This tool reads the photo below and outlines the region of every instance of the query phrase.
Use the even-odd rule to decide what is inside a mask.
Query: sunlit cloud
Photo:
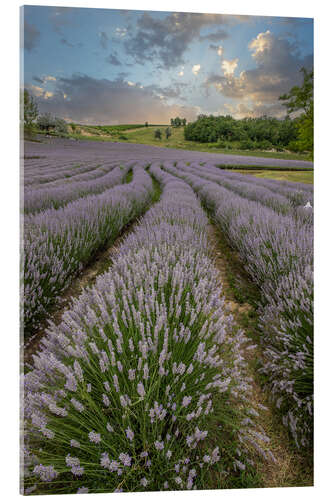
[[[221,65],[224,75],[228,77],[233,75],[238,65],[239,58],[236,58],[232,60],[223,60]]]
[[[199,75],[198,74],[201,68],[201,65],[199,64],[195,64],[197,65],[193,65],[192,69],[192,73],[195,75]]]

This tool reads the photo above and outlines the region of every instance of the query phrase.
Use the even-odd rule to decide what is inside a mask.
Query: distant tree
[[[38,108],[36,103],[32,95],[30,94],[29,93],[27,89],[24,89],[23,105],[24,109],[24,126],[30,128],[35,120],[37,119],[38,115]]]
[[[182,121],[182,125],[185,126],[186,126],[186,122],[187,122],[186,118],[183,118]]]
[[[68,133],[68,129],[66,121],[60,118],[55,117],[55,126],[54,128],[55,132],[61,135],[66,134]]]
[[[62,119],[52,115],[50,113],[46,113],[41,115],[40,115],[37,120],[37,125],[40,130],[44,130],[48,133],[51,129],[52,130],[58,134],[62,135],[67,133],[67,123]]]
[[[171,126],[174,126],[174,120],[172,117],[170,121]]]
[[[160,139],[161,141],[162,135],[161,131],[160,129],[156,129],[154,132],[154,136],[156,139]]]
[[[170,139],[168,138],[172,135],[171,130],[168,126],[165,130],[166,139]]]
[[[45,113],[41,115],[40,114],[37,120],[37,125],[40,130],[44,130],[48,132],[55,127],[56,123],[55,121],[55,117],[50,114],[52,113]]]
[[[298,145],[299,149],[310,151],[311,156],[313,157],[314,144],[313,143],[314,111],[313,92],[313,84],[314,74],[313,70],[308,72],[303,66],[300,71],[303,73],[303,82],[302,86],[295,86],[290,90],[288,94],[285,94],[279,97],[279,99],[286,102],[282,103],[286,106],[288,114],[298,111],[302,111],[302,114],[298,117],[297,122],[298,138],[292,143]]]
[[[146,120],[145,124],[145,127],[148,127],[148,122]]]
[[[174,126],[177,127],[181,126],[182,122],[182,119],[181,121],[180,117],[177,116],[174,120]]]

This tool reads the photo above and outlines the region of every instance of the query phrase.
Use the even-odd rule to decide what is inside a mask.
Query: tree
[[[172,135],[171,130],[168,126],[165,130],[166,139],[170,139],[168,138]]]
[[[154,137],[161,140],[162,136],[161,130],[160,129],[156,129],[154,133]]]
[[[40,130],[44,130],[48,132],[51,130],[60,135],[68,134],[67,133],[67,123],[62,119],[55,116],[53,116],[49,113],[45,113],[45,114],[39,116],[37,120],[37,125]]]
[[[174,126],[174,120],[172,117],[170,121],[171,126]]]
[[[185,126],[186,126],[186,122],[187,122],[186,118],[183,118],[182,121],[182,125]]]
[[[182,122],[180,118],[180,117],[177,116],[174,120],[174,126],[177,127],[181,126]]]
[[[279,100],[286,101],[282,104],[286,106],[288,114],[299,111],[304,111],[297,119],[297,126],[298,136],[296,141],[292,141],[297,144],[300,150],[305,150],[309,151],[313,159],[313,152],[314,148],[313,141],[314,108],[313,97],[313,82],[314,74],[313,70],[309,72],[302,66],[301,71],[303,74],[303,82],[302,86],[293,86],[289,93],[280,96]]]
[[[38,115],[38,108],[36,103],[32,95],[29,94],[28,90],[24,89],[24,126],[30,128],[35,120],[37,119]]]
[[[56,126],[56,120],[54,116],[53,116],[49,113],[44,113],[38,117],[37,124],[37,125],[40,130],[44,130],[48,132]]]
[[[146,120],[145,124],[145,127],[148,127],[148,122]]]

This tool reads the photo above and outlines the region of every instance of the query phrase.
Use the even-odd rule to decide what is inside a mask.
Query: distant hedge
[[[265,170],[288,171],[312,171],[314,166],[304,167],[282,166],[273,166],[251,165],[243,165],[223,164],[218,164],[215,166],[222,169],[235,170]]]

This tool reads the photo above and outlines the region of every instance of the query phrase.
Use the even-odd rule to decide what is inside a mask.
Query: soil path
[[[255,284],[251,282],[236,252],[231,249],[227,241],[215,225],[209,224],[208,235],[216,268],[219,271],[223,294],[226,300],[226,305],[233,314],[236,325],[243,329],[246,335],[256,344],[255,348],[245,352],[249,367],[249,375],[252,379],[253,395],[254,402],[264,406],[268,409],[261,411],[257,421],[270,439],[269,447],[277,462],[258,462],[256,466],[259,474],[262,479],[262,487],[313,486],[313,470],[311,458],[303,452],[298,452],[289,441],[286,428],[282,424],[279,417],[269,399],[267,392],[263,390],[258,374],[259,361],[262,356],[259,344],[259,332],[257,327],[258,315],[256,303],[259,299],[259,292]]]

